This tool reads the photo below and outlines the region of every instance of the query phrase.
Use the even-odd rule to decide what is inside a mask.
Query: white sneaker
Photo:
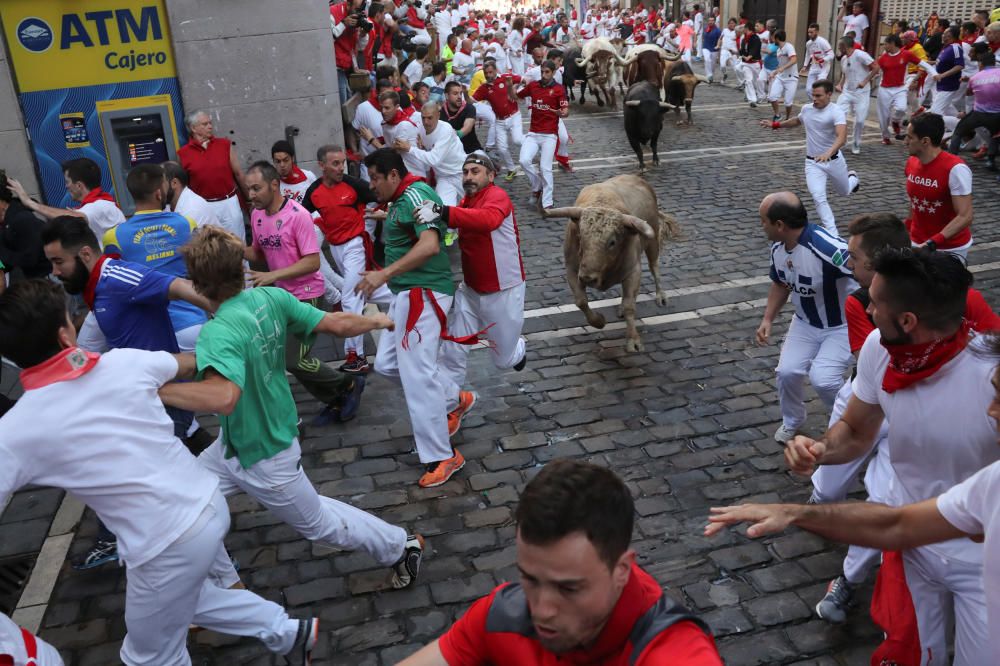
[[[796,436],[797,432],[795,429],[788,428],[783,424],[774,432],[774,439],[780,444],[784,446],[785,445]]]
[[[861,150],[861,148],[859,144],[853,144],[851,150],[852,154],[856,155],[860,154]]]

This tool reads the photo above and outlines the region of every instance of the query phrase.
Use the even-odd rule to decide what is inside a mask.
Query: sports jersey
[[[940,233],[956,214],[952,200],[954,195],[970,195],[972,191],[972,172],[961,158],[943,150],[930,163],[924,164],[914,155],[909,158],[905,167],[907,195],[911,205],[910,215],[905,222],[913,242],[920,244]],[[967,227],[950,239],[936,239],[939,248],[948,249],[963,246],[971,240],[971,229]]]
[[[489,664],[516,664],[520,666],[545,666],[595,664],[606,666],[661,666],[667,664],[690,666],[721,666],[722,662],[706,625],[663,593],[658,583],[637,565],[633,565],[629,578],[607,622],[592,647],[585,650],[575,650],[557,655],[549,651],[538,641],[522,587],[517,583],[501,585],[489,595],[477,601],[439,640],[438,644],[445,661],[452,666],[473,666]]]
[[[542,86],[539,81],[532,81],[516,93],[519,98],[531,97],[531,115],[529,132],[544,134],[558,134],[559,111],[568,108],[568,100],[563,86],[554,82],[548,86]]]
[[[722,34],[717,26],[713,26],[711,29],[704,32],[702,40],[703,47],[706,51],[713,52],[718,51],[718,44]]]
[[[521,82],[521,77],[514,75],[508,81],[506,77],[497,77],[491,82],[486,82],[473,93],[473,98],[479,101],[488,101],[498,119],[504,119],[520,111],[516,101],[510,100],[508,96],[508,84]]]
[[[452,73],[455,79],[468,87],[475,72],[475,59],[473,55],[467,54],[461,51],[455,53],[452,62]],[[461,73],[454,71],[456,69],[461,70]]]
[[[833,51],[828,41],[820,35],[814,40],[808,40],[806,44],[806,53],[811,71],[818,71],[823,69],[833,58]]]
[[[320,253],[314,230],[311,214],[300,205],[286,198],[280,209],[272,216],[265,210],[254,209],[251,215],[252,247],[262,253],[267,262],[269,270],[273,271],[291,266],[306,256]],[[322,276],[318,270],[298,277],[276,281],[275,285],[288,291],[301,301],[323,296],[324,284]]]
[[[469,84],[467,92],[470,96],[474,96],[476,92],[485,81],[485,74],[482,69],[478,69],[473,75]]]
[[[279,182],[281,195],[297,203],[302,204],[305,193],[309,188],[317,179],[313,172],[300,169],[296,166],[287,181],[283,179]]]
[[[416,220],[414,210],[427,199],[440,205],[442,201],[435,191],[427,184],[409,173],[402,181],[389,206],[383,228],[383,241],[385,245],[385,264],[390,265],[404,256],[414,245],[425,230],[433,229],[437,232],[440,251],[419,267],[393,277],[388,282],[389,288],[394,294],[414,288],[421,288],[447,295],[454,295],[455,288],[451,275],[450,264],[444,242],[446,224],[439,217],[433,224],[425,225]]]
[[[846,116],[841,106],[831,103],[820,109],[810,103],[802,106],[798,117],[806,131],[807,156],[816,157],[828,151],[835,144],[837,136],[836,129],[838,125],[846,125]]]
[[[429,100],[443,105],[445,98],[445,90],[446,80],[440,81],[435,80],[433,76],[429,76],[423,79],[423,81],[429,88]]]
[[[938,74],[942,74],[957,66],[964,69],[964,61],[963,50],[959,44],[954,43],[949,45],[944,46],[939,54],[935,68]],[[940,91],[957,91],[961,82],[961,71],[957,73],[941,78],[937,82],[936,89]]]
[[[463,97],[461,106],[452,112],[446,101],[442,107],[442,116],[456,132],[462,130],[467,120],[471,119],[476,120],[476,111],[474,105],[466,102]],[[461,137],[463,148],[467,154],[483,149],[475,132],[475,126]]]
[[[189,176],[189,187],[210,202],[236,195],[237,189],[230,162],[232,145],[228,139],[213,137],[205,147],[193,139],[177,150],[178,160]]]
[[[890,88],[898,87],[904,85],[904,81],[908,66],[919,64],[920,60],[918,56],[911,51],[903,50],[899,50],[896,54],[882,53],[877,60],[882,73],[881,83],[881,87]]]
[[[105,258],[94,267],[89,278],[87,292],[94,294],[92,310],[110,348],[128,348],[177,353],[179,350],[168,310],[170,285],[176,277],[154,270],[146,265],[117,259]]]
[[[848,254],[847,244],[841,238],[833,236],[817,225],[807,223],[801,234],[795,247],[789,251],[782,242],[774,243],[771,248],[770,276],[773,282],[783,285],[790,290],[797,317],[815,328],[833,328],[845,325],[844,304],[848,294],[858,287],[846,265]]]
[[[869,68],[874,60],[868,53],[860,49],[854,49],[851,54],[840,57],[840,62],[845,76],[844,83],[844,92],[854,92],[859,90],[858,85],[864,81],[870,72]],[[862,88],[862,90],[870,90],[870,82]]]
[[[968,85],[969,90],[973,92],[974,98],[974,110],[983,113],[1000,114],[1000,68],[994,66],[974,74],[970,79]]]
[[[166,211],[137,211],[130,219],[108,231],[103,238],[106,252],[120,254],[125,261],[139,263],[166,274],[183,278],[187,277],[187,269],[179,249],[189,241],[196,226],[192,220],[177,213]],[[206,322],[206,315],[200,308],[185,301],[176,300],[169,303],[169,311],[174,331],[179,331]]]
[[[366,205],[378,200],[366,182],[345,173],[342,181],[329,187],[321,180],[315,181],[306,192],[302,204],[307,211],[320,214],[315,220],[316,225],[322,230],[327,241],[333,245],[341,245],[365,232],[365,222],[363,214]]]
[[[881,405],[889,428],[887,441],[890,459],[898,481],[887,491],[887,504],[898,506],[933,498],[965,480],[1000,458],[995,420],[986,413],[995,394],[991,381],[997,365],[986,353],[985,344],[977,338],[930,376],[907,387],[888,393],[881,386],[890,358],[877,329],[866,340],[859,355],[853,389],[855,396],[864,403]],[[982,563],[982,546],[964,538],[926,546],[930,551],[971,564]]]
[[[915,41],[908,47],[904,46],[903,49],[912,52],[920,61],[924,61],[928,59],[927,54],[923,47],[919,42]],[[920,68],[918,64],[911,64],[907,66],[907,74],[914,74],[919,72]]]
[[[459,242],[461,252],[464,282],[475,291],[482,293],[492,293],[520,284],[524,281],[524,271],[519,245],[519,235],[513,205],[507,192],[492,183],[474,195],[464,197],[457,207],[449,207],[448,212],[448,227],[460,229]]]

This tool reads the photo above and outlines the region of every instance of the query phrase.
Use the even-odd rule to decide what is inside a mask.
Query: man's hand
[[[759,122],[760,126],[764,128],[772,128],[772,121],[761,119]]]
[[[442,211],[442,206],[430,200],[425,200],[415,209],[414,214],[416,218],[421,224],[430,225],[440,218]]]
[[[273,272],[267,272],[248,270],[247,275],[255,287],[259,287],[270,286],[275,282],[275,278]]]
[[[861,90],[868,86],[870,82],[868,79],[866,79],[859,82],[856,87],[857,90]]]
[[[822,441],[799,435],[787,443],[785,450],[785,458],[789,468],[793,473],[804,476],[809,476],[814,472],[826,450],[826,444]]]
[[[561,107],[558,112],[559,117],[563,118],[568,117],[569,113],[569,107],[567,106],[565,107]]]
[[[394,330],[395,322],[386,314],[380,312],[372,316],[368,317],[374,321],[376,330]]]
[[[367,141],[371,141],[374,137],[374,136],[370,129],[366,127],[362,127],[357,130],[362,139]]]
[[[758,346],[765,346],[769,344],[769,338],[772,327],[772,323],[763,319],[756,332],[756,342]]]
[[[365,211],[364,216],[365,218],[377,221],[384,221],[387,217],[387,211],[383,210],[375,209],[370,209]]]
[[[754,523],[747,529],[747,535],[752,538],[781,532],[788,528],[794,520],[794,507],[789,505],[773,505],[744,504],[728,507],[710,507],[709,521],[704,530],[704,536],[711,537],[718,533],[726,526],[746,522]]]
[[[356,27],[358,23],[358,20],[355,14],[349,14],[343,19],[343,23],[352,28]]]
[[[829,162],[831,158],[831,154],[829,152],[825,152],[815,157],[814,161],[818,163],[824,163]]]
[[[411,145],[409,142],[401,138],[397,138],[393,143],[392,147],[396,150],[402,152],[409,152]]]
[[[835,91],[838,92],[843,92],[843,87],[841,84],[837,84],[835,87]]]
[[[30,208],[31,206],[31,200],[22,185],[18,180],[12,178],[8,178],[8,188],[10,192],[20,200],[23,205]]]
[[[375,291],[387,283],[388,277],[383,269],[380,271],[365,271],[361,273],[362,278],[357,284],[354,289],[355,293],[360,293],[368,298],[372,297]]]

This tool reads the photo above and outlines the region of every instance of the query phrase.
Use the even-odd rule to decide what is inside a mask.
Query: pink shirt
[[[251,214],[252,246],[263,254],[271,271],[285,268],[294,264],[307,255],[318,254],[319,250],[311,214],[296,202],[286,199],[284,204],[275,215],[268,215],[266,211],[254,209]],[[317,271],[295,278],[277,281],[274,285],[286,290],[300,300],[307,300],[323,296],[324,290],[323,277]]]
[[[974,111],[989,113],[1000,113],[1000,68],[994,66],[975,74],[970,78],[968,86],[974,95]]]
[[[685,24],[681,24],[677,29],[679,40],[679,47],[682,51],[687,50],[692,48],[692,36],[694,32],[693,28]]]

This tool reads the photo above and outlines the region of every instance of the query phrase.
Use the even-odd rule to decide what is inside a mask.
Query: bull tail
[[[657,241],[662,246],[666,240],[677,238],[680,234],[680,227],[675,217],[658,210],[660,223]]]

